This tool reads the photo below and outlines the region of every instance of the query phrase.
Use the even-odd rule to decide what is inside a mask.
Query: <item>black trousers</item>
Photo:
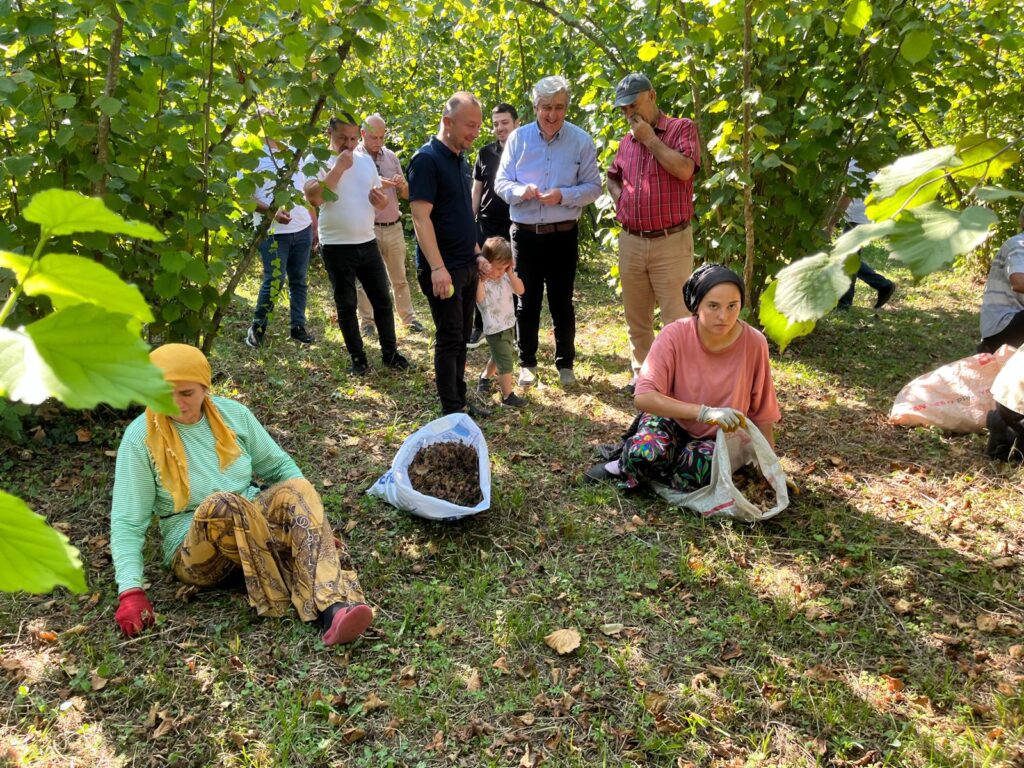
[[[986,425],[989,432],[986,454],[991,457],[1006,461],[1024,461],[1024,416],[1000,403],[996,402],[996,408],[988,413]]]
[[[994,353],[999,347],[1005,344],[1017,347],[1024,345],[1024,310],[1015,314],[1008,325],[1000,332],[992,336],[984,338],[977,346],[977,351]]]
[[[575,360],[575,316],[573,293],[578,260],[578,226],[568,231],[537,234],[512,224],[512,245],[517,265],[516,270],[524,285],[518,324],[520,364],[525,367],[536,367],[540,318],[545,287],[555,335],[555,364],[557,368],[572,368]]]
[[[436,385],[443,415],[466,410],[466,392],[465,371],[468,343],[472,327],[478,281],[478,270],[475,262],[466,266],[448,268],[454,289],[452,298],[441,299],[434,296],[430,267],[420,267],[417,274],[418,282],[428,301],[435,329],[434,368]]]
[[[389,361],[397,352],[396,334],[387,274],[375,240],[353,245],[322,244],[323,260],[332,286],[339,327],[342,333],[346,348],[354,362],[366,363],[366,356],[357,314],[356,279],[361,283],[371,304],[384,362]]]

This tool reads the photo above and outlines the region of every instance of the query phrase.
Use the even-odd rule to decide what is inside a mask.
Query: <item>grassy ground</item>
[[[281,317],[258,354],[241,344],[254,285],[243,294],[214,358],[219,392],[246,401],[322,492],[329,514],[344,537],[379,616],[369,635],[351,647],[324,651],[314,630],[294,619],[258,620],[237,587],[188,596],[159,567],[155,541],[148,548],[149,593],[159,612],[157,627],[138,639],[124,640],[112,622],[116,600],[106,526],[116,442],[128,416],[108,411],[46,421],[25,444],[0,448],[2,482],[61,527],[82,550],[93,594],[0,598],[0,764],[69,766],[370,766],[819,765],[968,766],[1024,764],[1021,472],[984,459],[982,438],[888,426],[885,417],[894,394],[913,376],[973,351],[980,286],[949,274],[912,288],[908,275],[886,268],[901,284],[895,300],[876,314],[863,290],[853,311],[826,319],[816,333],[773,361],[784,418],[777,435],[784,466],[804,491],[778,519],[753,526],[697,518],[652,496],[580,484],[594,444],[613,440],[631,421],[631,401],[618,390],[626,382],[627,346],[618,301],[603,281],[604,265],[591,264],[578,279],[580,384],[566,392],[548,366],[523,413],[498,411],[482,424],[492,456],[493,504],[489,512],[454,525],[428,524],[364,495],[407,435],[437,414],[427,337],[406,336],[401,345],[419,369],[405,376],[378,369],[366,380],[353,380],[326,302],[323,269],[314,268],[311,324],[319,343],[303,349],[288,341]],[[543,639],[558,628],[577,629],[583,641],[571,655],[557,656]],[[471,353],[473,374],[486,358],[482,348]]]

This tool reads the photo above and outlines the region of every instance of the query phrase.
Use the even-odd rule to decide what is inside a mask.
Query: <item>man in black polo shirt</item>
[[[472,93],[462,91],[454,94],[445,104],[439,133],[416,152],[408,167],[409,197],[417,243],[416,256],[419,284],[427,298],[435,325],[434,363],[436,384],[443,415],[467,410],[465,374],[466,346],[472,327],[479,271],[489,272],[490,264],[479,255],[471,195],[471,172],[463,153],[470,148],[480,132],[482,117],[480,102]],[[470,405],[470,415],[487,415],[482,407]]]
[[[472,192],[473,211],[478,225],[478,243],[481,247],[488,237],[497,236],[510,240],[511,221],[508,204],[495,193],[493,185],[507,136],[520,124],[516,108],[508,103],[499,103],[492,112],[492,124],[496,140],[480,149],[474,169],[474,180]],[[484,342],[482,318],[478,309],[475,311],[474,326],[468,346],[473,349]]]

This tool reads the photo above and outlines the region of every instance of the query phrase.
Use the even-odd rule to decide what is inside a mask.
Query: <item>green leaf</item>
[[[910,269],[915,279],[919,279],[949,264],[956,256],[969,252],[986,240],[991,234],[990,228],[997,224],[999,218],[988,208],[975,206],[959,211],[951,210],[933,202],[915,209],[906,215],[908,221],[900,220],[901,230],[889,238],[889,247],[892,255]]]
[[[859,35],[870,19],[872,14],[872,7],[868,0],[850,0],[847,6],[841,23],[841,27],[844,34],[855,36]]]
[[[913,64],[918,62],[927,57],[931,50],[933,42],[933,37],[930,31],[920,29],[909,32],[904,39],[900,47],[899,52],[906,60]]]
[[[778,286],[774,295],[774,305],[791,322],[815,321],[834,309],[839,299],[849,288],[851,276],[855,273],[859,263],[859,256],[832,256],[823,252],[800,259],[780,270],[775,281]]]
[[[88,590],[78,550],[70,544],[66,536],[47,525],[45,519],[31,510],[21,499],[0,490],[0,591],[9,592],[21,591],[33,593],[47,593],[57,586],[64,586],[76,593],[83,593]]]
[[[659,52],[659,47],[655,41],[646,41],[640,48],[638,52],[638,58],[643,62],[648,62],[654,60],[657,56]]]
[[[891,219],[880,222],[859,225],[847,231],[836,240],[830,252],[830,256],[839,257],[855,253],[876,239],[888,236],[897,229],[897,222]]]
[[[995,180],[1002,176],[1005,171],[1020,161],[1020,154],[1013,146],[1013,142],[1001,139],[991,139],[981,134],[973,134],[963,138],[956,144],[956,152],[963,164],[952,172],[954,176],[966,178],[976,183],[986,179]]]
[[[26,293],[33,296],[47,295],[58,309],[82,303],[90,303],[98,305],[113,313],[124,313],[144,323],[154,320],[151,311],[138,288],[123,282],[115,273],[104,266],[89,259],[69,254],[48,254],[38,261],[26,279],[31,258],[0,250],[0,265],[14,270]]]
[[[171,391],[159,370],[149,362],[147,345],[128,328],[129,317],[122,314],[112,314],[92,304],[78,304],[59,311],[16,331],[0,327],[0,394],[5,394],[11,399],[35,405],[53,396],[73,408],[91,408],[100,403],[107,403],[117,408],[124,408],[133,403],[142,403],[161,412],[175,412]]]
[[[1008,198],[1019,198],[1024,199],[1024,192],[1021,191],[992,186],[983,186],[974,190],[974,194],[979,200],[986,201],[996,201]]]
[[[796,323],[789,321],[777,308],[775,304],[775,294],[779,283],[776,281],[771,283],[761,296],[758,316],[765,333],[778,345],[781,353],[796,338],[809,334],[816,325],[814,320]]]
[[[171,272],[162,272],[156,276],[153,287],[156,294],[162,298],[172,298],[176,296],[181,289],[182,283],[180,275]]]
[[[77,97],[73,94],[60,94],[54,98],[54,105],[60,109],[68,109],[75,106],[77,102]]]
[[[39,224],[45,232],[52,236],[68,235],[83,232],[101,232],[124,235],[147,240],[161,241],[165,238],[157,229],[148,224],[132,220],[127,220],[108,209],[101,199],[88,197],[76,192],[58,189],[51,189],[36,194],[25,208],[23,213],[26,220]]]
[[[838,30],[839,26],[832,18],[826,17],[824,21],[825,30],[826,34],[829,38],[834,38]]]
[[[122,107],[121,101],[113,97],[103,95],[98,97],[93,101],[92,106],[99,109],[103,113],[110,116],[118,114]]]
[[[960,164],[953,146],[943,146],[900,158],[892,164],[880,170],[872,184],[872,191],[866,200],[866,210],[868,217],[875,221],[880,221],[891,217],[903,208],[910,208],[934,200],[943,186],[946,168]]]

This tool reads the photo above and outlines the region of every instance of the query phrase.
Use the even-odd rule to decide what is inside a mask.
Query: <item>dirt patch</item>
[[[409,467],[410,482],[416,491],[460,506],[472,507],[483,501],[480,486],[478,455],[475,449],[460,442],[441,442],[422,448],[418,451]]]

